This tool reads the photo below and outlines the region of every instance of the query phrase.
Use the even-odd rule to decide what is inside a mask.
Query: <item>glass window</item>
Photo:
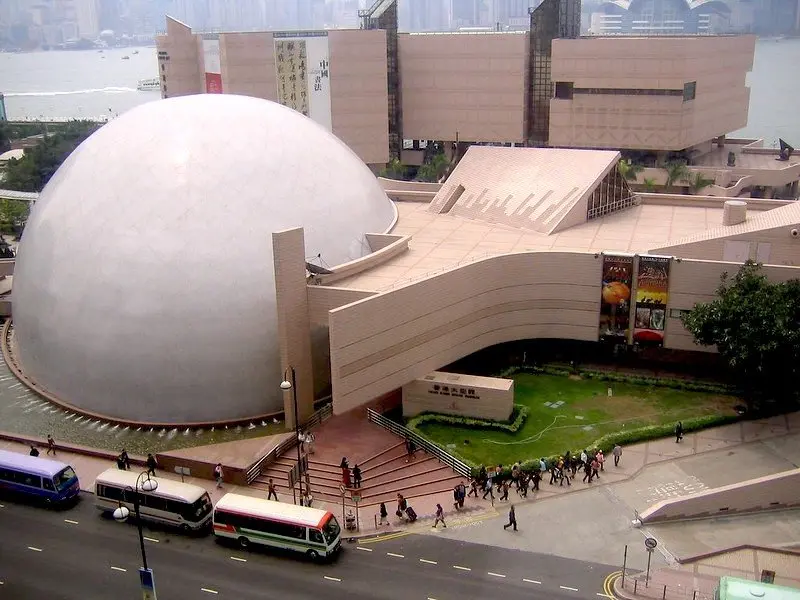
[[[156,510],[165,511],[169,510],[168,507],[168,503],[166,499],[154,496],[151,496],[142,494],[140,495],[141,505]]]
[[[684,85],[683,90],[683,102],[694,100],[696,96],[696,82],[689,82]]]
[[[44,489],[50,491],[55,491],[55,487],[53,481],[49,480],[50,479],[43,478],[42,483]]]
[[[313,529],[309,529],[309,537],[310,541],[315,543],[324,544],[325,542],[322,534],[319,530]]]
[[[337,520],[333,515],[330,518],[324,526],[323,530],[324,534],[326,540],[329,545],[333,544],[336,539],[339,535],[341,530]]]
[[[555,98],[560,99],[573,99],[573,89],[574,85],[573,82],[555,82]]]
[[[70,486],[75,478],[76,480],[76,475],[74,471],[71,467],[67,467],[59,473],[58,473],[54,479],[57,487],[60,492]]]
[[[209,495],[206,493],[199,499],[190,505],[184,505],[182,515],[186,519],[191,521],[200,520],[212,511],[212,504]]]

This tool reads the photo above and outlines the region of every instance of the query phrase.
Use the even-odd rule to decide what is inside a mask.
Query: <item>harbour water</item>
[[[136,91],[138,80],[158,77],[156,48],[124,48],[107,50],[38,52],[34,53],[0,53],[0,91],[6,95],[6,107],[9,119],[70,118],[105,118],[112,117],[140,104],[159,99],[159,93]],[[745,128],[732,134],[733,136],[763,138],[766,146],[776,146],[780,137],[800,149],[800,77],[796,66],[800,63],[800,38],[794,39],[762,39],[757,44],[753,70],[748,77],[751,93],[749,120]]]

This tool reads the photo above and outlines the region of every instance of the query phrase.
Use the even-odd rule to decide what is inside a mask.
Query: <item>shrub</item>
[[[512,433],[516,433],[523,425],[528,414],[529,408],[523,405],[515,404],[513,408],[510,420],[507,422],[454,415],[427,412],[416,416],[409,420],[406,426],[413,431],[422,435],[418,429],[419,426],[425,423],[439,423],[477,429],[498,429]]]

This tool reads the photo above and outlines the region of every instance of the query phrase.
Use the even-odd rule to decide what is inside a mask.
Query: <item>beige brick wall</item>
[[[489,378],[450,373],[436,372],[403,386],[402,391],[403,417],[411,417],[424,412],[432,412],[500,421],[508,421],[513,410],[514,396],[514,381],[510,380],[493,378],[492,385],[481,385],[481,381]]]
[[[172,97],[204,93],[205,89],[205,80],[201,36],[192,33],[190,28],[176,21],[167,18],[167,34],[163,36],[156,36],[157,53],[166,52],[170,60],[159,59],[159,76],[166,75],[166,83],[162,79],[162,93],[162,97]],[[163,88],[166,84],[166,93]]]
[[[253,33],[226,33],[220,35],[220,58],[224,93],[236,94],[256,97],[277,102],[277,86],[273,34],[266,32],[255,32]]]
[[[470,141],[522,142],[524,137],[525,74],[528,36],[519,34],[453,34],[428,35],[401,34],[398,41],[400,74],[402,89],[403,136],[407,139],[455,140]]]

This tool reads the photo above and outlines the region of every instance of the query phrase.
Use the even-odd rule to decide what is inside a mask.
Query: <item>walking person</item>
[[[509,482],[505,479],[500,485],[500,496],[499,501],[508,501],[508,494],[510,486]]]
[[[541,472],[539,471],[534,471],[531,480],[533,484],[533,490],[534,492],[539,491],[539,484],[541,480]]]
[[[504,525],[504,529],[508,530],[508,528],[513,526],[513,530],[517,532],[517,524],[515,512],[515,506],[511,503],[509,510],[509,522]]]
[[[487,499],[486,498],[488,494],[490,496],[492,507],[494,504],[493,483],[492,478],[492,474],[489,474],[487,478],[486,483],[485,490],[483,495],[483,499]]]
[[[582,468],[586,468],[585,467],[588,462],[588,455],[585,449],[581,451],[580,458],[580,465]]]
[[[612,452],[614,459],[614,463],[615,467],[619,467],[619,462],[622,455],[622,449],[620,445],[616,443],[612,451]]]
[[[416,450],[416,446],[413,440],[409,437],[406,441],[407,458],[406,461],[407,463],[413,460]]]
[[[379,515],[380,519],[378,524],[383,525],[385,520],[385,525],[390,525],[388,518],[388,512],[385,503],[381,501],[379,509]]]
[[[592,483],[592,470],[591,463],[585,461],[584,466],[584,473],[583,482],[587,482],[587,477],[588,479],[588,483]]]
[[[590,464],[591,466],[591,470],[590,483],[593,478],[600,478],[599,474],[600,466],[600,462],[595,457]]]
[[[441,505],[437,503],[436,506],[435,520],[434,523],[433,528],[437,528],[438,523],[441,521],[445,529],[447,527],[445,522],[443,509]]]
[[[600,471],[604,471],[604,462],[605,460],[603,451],[599,448],[596,454],[596,458],[598,462],[600,465]]]
[[[120,460],[123,463],[125,471],[130,469],[130,461],[129,456],[125,448],[123,448],[119,456]]]
[[[559,486],[563,487],[564,480],[566,480],[568,487],[571,486],[570,478],[569,476],[569,472],[566,465],[564,461],[560,461],[559,468]]]
[[[529,485],[529,477],[523,472],[520,477],[519,490],[518,489],[519,495],[523,498],[527,498],[527,496]]]
[[[29,455],[33,457],[38,457],[40,453],[36,446],[32,445],[31,444]]]
[[[676,443],[678,443],[682,440],[683,436],[683,426],[681,421],[679,421],[676,426],[675,429]]]
[[[353,484],[355,488],[360,488],[362,480],[362,473],[357,463],[353,469],[352,474],[353,472]]]
[[[223,480],[223,469],[221,463],[217,463],[217,464],[214,468],[214,474],[216,482],[216,487],[221,489]]]
[[[474,478],[473,477],[470,481],[470,489],[468,495],[467,493],[467,497],[472,496],[473,494],[476,499],[478,498],[478,481]]]
[[[278,501],[278,497],[276,491],[276,487],[272,478],[269,478],[268,483],[268,500],[275,499],[273,500]]]
[[[396,516],[401,519],[405,520],[404,514],[408,507],[407,501],[405,499],[402,494],[398,493],[397,496],[397,505]]]
[[[54,456],[56,455],[56,447],[55,442],[51,434],[47,434],[47,442],[48,448],[46,454],[46,455],[50,455],[51,451]]]
[[[155,469],[156,469],[158,465],[156,460],[152,453],[148,453],[146,461],[147,474],[155,477],[156,475]]]

